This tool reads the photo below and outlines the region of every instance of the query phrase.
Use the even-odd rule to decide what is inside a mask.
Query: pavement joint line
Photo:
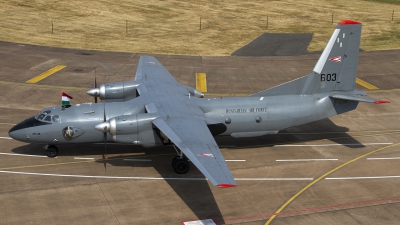
[[[127,158],[122,159],[125,161],[130,161],[145,162],[150,162],[153,160],[149,159],[139,159]]]
[[[51,166],[67,165],[72,164],[87,163],[96,162],[104,162],[116,160],[120,160],[126,158],[124,157],[117,157],[119,158],[107,159],[99,159],[80,161],[76,161],[64,162],[56,163],[42,164],[23,166],[18,166],[12,167],[0,168],[0,170],[9,170],[16,169],[33,168]],[[168,154],[151,155],[147,155],[148,158],[149,157],[155,157],[168,155],[177,154],[175,153],[166,153]],[[140,155],[136,157],[145,157],[146,155],[140,156],[142,155]],[[23,154],[18,155],[19,156]]]
[[[65,68],[67,66],[65,65],[58,65],[54,67],[34,77],[26,81],[26,83],[30,83],[33,84],[38,82],[44,79],[61,70]]]
[[[172,180],[195,181],[204,181],[208,180],[207,178],[185,177],[184,178],[180,177],[137,177],[115,176],[107,176],[85,175],[63,174],[44,173],[28,172],[14,171],[4,170],[0,170],[0,173],[18,174],[27,175],[49,176],[62,177],[74,177],[79,178],[112,179],[121,179],[144,180]],[[313,180],[313,178],[235,178],[235,180],[244,181],[306,181]]]
[[[360,79],[361,78],[356,78],[356,83],[370,90],[378,90],[379,88],[365,81]]]
[[[387,132],[377,133],[362,135],[352,136],[344,137],[328,138],[322,139],[318,139],[319,141],[323,141],[340,140],[353,138],[352,139],[363,137],[378,136],[388,135],[399,134],[400,132],[399,130],[390,130]],[[292,141],[294,142],[285,142],[273,144],[260,145],[246,146],[246,148],[255,148],[266,147],[270,147],[289,144],[300,143],[298,142]],[[307,142],[314,141],[316,140],[303,140],[303,142]],[[235,149],[242,148],[244,147],[232,147],[232,149]]]
[[[387,179],[400,178],[400,176],[373,176],[369,177],[337,177],[329,178],[325,178],[325,180],[353,180],[370,179]]]
[[[87,90],[90,88],[85,88],[66,86],[49,85],[39,84],[35,84],[25,83],[6,81],[0,81],[0,86],[1,84],[5,85],[26,86],[42,88],[58,89],[73,90]],[[248,96],[254,94],[252,93],[205,93],[205,98],[220,97],[243,97]],[[387,90],[382,89],[368,90],[365,92],[370,93],[381,93],[396,92],[400,92],[400,88],[396,88],[394,89],[385,89]]]
[[[281,213],[283,209],[284,209],[299,196],[315,184],[329,175],[346,166],[358,160],[367,156],[384,150],[390,148],[400,145],[400,142],[394,144],[377,149],[357,157],[338,166],[332,169],[314,180],[303,188],[290,198],[274,212],[266,222],[265,225],[269,225],[274,219],[275,217]]]
[[[340,146],[354,146],[377,145],[389,145],[394,143],[356,143],[354,144],[314,144],[306,145],[308,144],[290,145],[291,144],[285,145],[276,145],[273,147],[323,147]]]

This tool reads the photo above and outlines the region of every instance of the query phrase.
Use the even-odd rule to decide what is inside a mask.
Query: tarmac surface
[[[400,139],[400,78],[399,74],[400,51],[360,52],[358,77],[380,89],[371,91],[357,84],[357,90],[367,91],[370,97],[391,100],[390,104],[379,105],[363,103],[354,111],[324,120],[287,129],[275,135],[252,138],[235,139],[230,137],[216,137],[217,141],[226,160],[235,160],[227,162],[238,184],[237,188],[221,189],[212,186],[193,165],[186,175],[176,175],[170,165],[175,153],[172,147],[144,148],[109,144],[106,160],[102,160],[104,146],[92,144],[68,146],[59,146],[59,157],[47,159],[42,145],[22,143],[8,138],[8,130],[15,124],[38,113],[43,108],[60,104],[60,94],[62,90],[74,97],[71,104],[94,101],[85,91],[92,88],[95,74],[98,84],[133,79],[139,56],[134,54],[76,50],[34,46],[0,42],[0,224],[180,224],[184,221],[212,218],[218,224],[397,224],[400,220],[400,148],[398,144]],[[195,87],[195,72],[207,72],[208,97],[245,96],[308,74],[312,70],[319,55],[263,57],[213,57],[156,55],[157,59],[169,70],[180,83]],[[64,69],[34,84],[28,84],[24,82],[57,65],[67,65]]]
[[[312,39],[313,34],[293,34],[271,33],[264,33],[246,45],[231,54],[233,56],[290,56],[312,54],[321,54],[321,52],[308,52],[307,49]]]

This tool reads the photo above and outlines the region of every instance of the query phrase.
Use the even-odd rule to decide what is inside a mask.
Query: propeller
[[[91,89],[87,91],[87,94],[94,97],[95,104],[96,102],[97,104],[97,97],[101,96],[100,95],[100,90],[97,86],[97,82],[96,77],[97,79],[96,72],[96,67],[94,67],[95,74],[94,83],[94,88]]]
[[[106,114],[105,103],[103,103],[104,107],[104,111],[103,115],[104,115],[103,119],[103,123],[96,125],[95,128],[96,129],[102,132],[103,132],[103,136],[104,144],[105,147],[104,152],[102,156],[105,170],[106,168],[105,156],[107,153],[107,134],[110,129],[110,125],[107,121],[106,118]]]
[[[105,170],[106,170],[106,167],[105,156],[107,153],[107,134],[109,129],[109,125],[108,122],[106,126],[104,126],[103,130],[104,138],[104,142],[105,146],[104,144],[105,149],[104,150],[104,154],[102,155],[103,159],[103,162]],[[104,117],[103,121],[105,124],[106,120],[106,116],[105,103],[103,104],[104,106]],[[97,104],[97,97],[95,97],[95,101]],[[96,81],[95,79],[95,83],[96,85]]]
[[[96,66],[95,69],[95,74],[94,85],[94,89],[98,90],[97,89],[97,88],[96,73]],[[97,99],[98,95],[95,95],[94,97],[95,103],[97,103]]]

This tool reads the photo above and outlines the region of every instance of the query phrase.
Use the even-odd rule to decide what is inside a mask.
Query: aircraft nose
[[[9,136],[14,139],[19,140],[27,139],[26,138],[25,132],[26,124],[26,120],[25,120],[12,127],[9,131]]]

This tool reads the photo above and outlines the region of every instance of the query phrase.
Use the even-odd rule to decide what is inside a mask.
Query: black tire
[[[179,159],[179,156],[177,156],[173,158],[172,163],[171,164],[173,168],[174,166],[174,165],[177,159]]]
[[[184,174],[188,172],[190,168],[190,165],[187,159],[183,158],[182,159],[178,158],[174,160],[173,161],[173,167],[174,171],[178,174]]]
[[[48,147],[46,151],[46,155],[50,158],[53,158],[57,156],[58,154],[58,148],[56,146],[52,145]]]

